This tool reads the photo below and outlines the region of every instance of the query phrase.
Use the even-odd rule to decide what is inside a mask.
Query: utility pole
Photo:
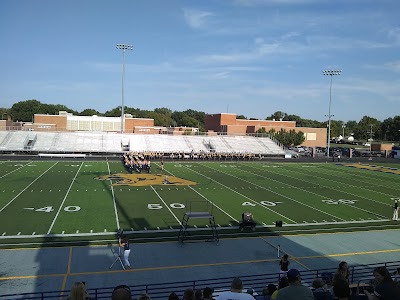
[[[341,75],[342,70],[324,70],[323,73],[323,75],[330,76],[330,93],[329,102],[328,119],[328,132],[327,151],[327,157],[329,158],[330,153],[330,148],[331,130],[331,117],[335,116],[331,114],[331,110],[332,94],[332,77],[336,75]]]
[[[118,44],[117,43],[116,48],[122,50],[123,54],[122,73],[122,97],[121,116],[121,134],[125,133],[124,132],[124,125],[125,127],[124,120],[124,90],[125,72],[125,54],[126,50],[133,50],[133,46],[132,45],[124,44]]]
[[[374,132],[372,130],[373,125],[372,124],[368,125],[370,126],[370,131],[366,132],[369,134],[370,138],[369,139],[369,144],[370,160],[372,156],[372,147],[371,149],[372,143],[372,139]]]

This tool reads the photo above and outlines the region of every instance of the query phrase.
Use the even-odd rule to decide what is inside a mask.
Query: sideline
[[[28,275],[4,277],[0,277],[0,281],[16,280],[21,279],[32,279],[54,277],[64,277],[63,279],[62,290],[64,290],[68,277],[87,275],[103,275],[121,273],[126,273],[169,270],[174,269],[186,269],[215,266],[234,265],[238,265],[260,263],[280,261],[280,258],[276,258],[256,260],[232,261],[228,262],[214,263],[194,264],[178,265],[159,267],[152,267],[123,270],[95,271],[70,273],[72,253],[72,247],[70,247],[70,252],[67,271],[66,273],[34,275]],[[392,253],[400,253],[400,249],[386,249],[384,250],[379,250],[365,251],[329,254],[324,255],[304,256],[297,257],[295,256],[290,256],[292,260],[293,260],[300,264],[308,270],[311,270],[304,264],[298,261],[305,260],[338,257],[346,257],[366,255]]]

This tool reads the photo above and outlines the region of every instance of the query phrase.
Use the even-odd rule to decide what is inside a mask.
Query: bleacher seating
[[[258,295],[262,295],[262,289],[270,283],[278,284],[280,273],[269,273],[267,274],[260,274],[256,275],[252,274],[242,276],[238,274],[231,277],[217,278],[211,278],[203,280],[174,282],[152,284],[129,286],[135,300],[139,294],[145,293],[149,295],[151,299],[168,299],[168,295],[173,291],[182,299],[183,293],[187,288],[198,289],[203,289],[206,287],[210,287],[217,291],[229,290],[232,279],[237,276],[241,278],[245,287],[253,289]],[[366,299],[360,288],[361,283],[370,282],[372,278],[372,271],[379,266],[385,266],[391,273],[400,267],[400,262],[387,262],[383,263],[354,266],[350,268],[351,273],[350,284],[352,291],[352,295],[351,299],[358,300],[362,300]],[[4,299],[63,299],[68,295],[68,291],[46,291],[35,293],[27,293],[0,295],[0,300]],[[311,286],[312,282],[315,278],[321,278],[322,274],[335,272],[335,268],[329,269],[301,270],[302,285]],[[103,287],[88,289],[89,296],[93,299],[110,299],[114,286],[112,287]],[[399,280],[397,277],[393,279]]]
[[[4,131],[0,133],[0,151],[9,152],[16,152],[20,151],[66,153],[72,152],[91,153],[120,153],[125,152],[121,145],[122,141],[128,141],[129,146],[128,150],[138,152],[186,153],[186,155],[192,153],[244,153],[261,154],[266,156],[271,155],[284,155],[284,151],[269,138],[260,138],[249,136],[203,136],[181,135],[165,135],[155,134],[151,135],[129,134],[94,132],[42,132],[22,131]],[[26,145],[33,136],[35,140],[26,147]]]

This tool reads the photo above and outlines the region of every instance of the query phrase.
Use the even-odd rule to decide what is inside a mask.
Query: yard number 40
[[[80,210],[82,209],[78,206],[66,206],[64,209],[64,211],[69,212],[75,212]],[[44,207],[36,209],[35,211],[41,212],[45,212],[48,213],[54,211],[54,210],[52,206],[46,206],[48,207]]]

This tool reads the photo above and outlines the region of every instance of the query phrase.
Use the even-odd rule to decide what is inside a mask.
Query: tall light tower
[[[330,153],[330,149],[331,131],[331,117],[334,115],[331,115],[331,109],[332,91],[332,77],[335,75],[341,75],[342,70],[325,70],[321,72],[323,72],[323,75],[328,75],[331,77],[330,80],[330,99],[329,103],[328,120],[328,138],[327,157],[329,158]]]
[[[133,50],[133,46],[132,45],[124,44],[117,44],[116,47],[118,49],[122,49],[123,51],[123,55],[122,74],[122,97],[121,116],[121,133],[125,132],[124,131],[124,89],[125,71],[125,54],[126,50]]]

